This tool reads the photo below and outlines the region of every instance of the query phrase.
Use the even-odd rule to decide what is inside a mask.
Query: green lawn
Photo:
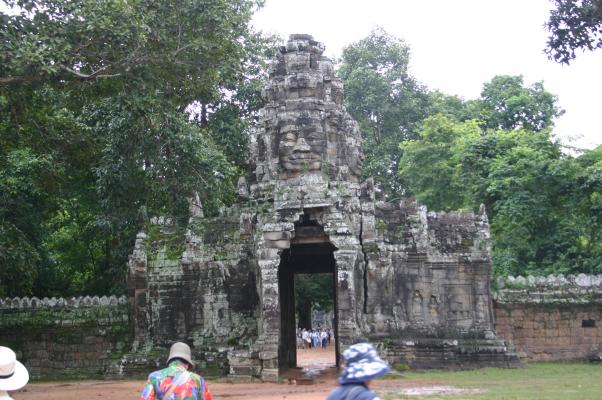
[[[384,395],[385,400],[402,399],[427,399],[431,400],[440,399],[452,400],[461,399],[483,399],[492,400],[527,399],[532,400],[539,399],[578,400],[602,399],[602,365],[585,363],[529,363],[524,368],[516,369],[498,369],[490,368],[468,371],[449,372],[445,371],[419,372],[406,372],[400,380],[402,388],[404,380],[409,381],[427,386],[435,385],[439,386],[443,385],[464,388],[479,388],[487,392],[478,394],[469,394],[420,396]]]

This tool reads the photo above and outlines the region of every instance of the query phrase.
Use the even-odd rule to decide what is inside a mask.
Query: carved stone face
[[[326,138],[324,133],[315,128],[306,132],[298,130],[291,130],[280,134],[279,155],[280,165],[286,170],[292,172],[304,172],[320,170],[323,159],[322,155],[326,147]]]
[[[351,153],[347,158],[348,166],[352,176],[359,177],[361,176],[362,172],[364,158],[363,154],[360,149],[354,149]]]

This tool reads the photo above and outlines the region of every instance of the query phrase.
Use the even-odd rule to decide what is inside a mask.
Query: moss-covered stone
[[[100,304],[97,298],[93,301],[86,301],[89,305],[83,305],[84,301],[72,302],[69,306],[66,301],[61,300],[62,306],[50,305],[48,301],[40,307],[17,307],[0,309],[0,343],[10,346],[19,354],[19,358],[28,368],[33,379],[53,380],[58,379],[87,379],[104,377],[124,352],[130,346],[128,310],[126,304]]]

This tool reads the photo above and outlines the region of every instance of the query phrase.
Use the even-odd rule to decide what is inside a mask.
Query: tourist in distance
[[[312,346],[315,350],[316,349],[320,348],[320,344],[319,331],[317,330],[312,330],[311,339],[312,337]]]
[[[345,364],[343,371],[339,379],[340,386],[332,391],[327,398],[327,400],[377,400],[379,399],[374,392],[369,389],[369,385],[372,380],[383,376],[391,370],[388,364],[380,358],[372,344],[368,343],[359,343],[351,346],[343,352],[343,356]]]
[[[166,368],[153,372],[149,375],[147,384],[142,392],[140,400],[212,400],[212,396],[203,378],[189,371],[194,364],[191,358],[191,352],[190,348],[186,343],[178,342],[171,346]]]
[[[17,361],[15,352],[8,347],[0,346],[0,400],[14,400],[9,396],[8,391],[13,391],[18,390],[25,386],[29,379],[29,373],[23,364]]]
[[[297,331],[296,339],[296,343],[297,349],[303,349],[304,347],[304,341],[302,337],[302,333],[301,329],[298,328]]]
[[[324,329],[320,331],[321,346],[324,350],[327,346],[328,337],[328,333]]]
[[[307,348],[307,349],[311,348],[311,334],[304,328],[302,332],[302,337],[304,341],[304,349]]]

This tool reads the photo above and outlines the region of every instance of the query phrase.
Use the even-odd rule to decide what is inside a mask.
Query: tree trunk
[[[312,307],[311,306],[311,302],[304,302],[300,304],[299,305],[299,328],[312,329],[311,312]]]

